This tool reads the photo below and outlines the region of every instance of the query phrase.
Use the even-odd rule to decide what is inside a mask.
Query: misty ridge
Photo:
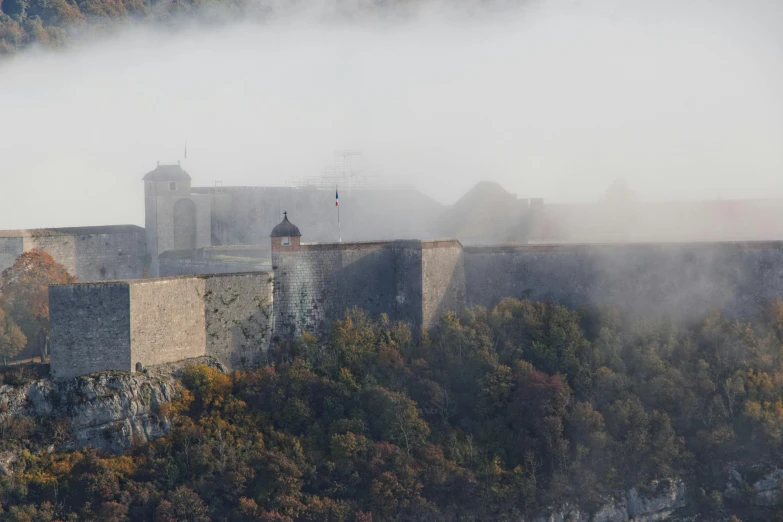
[[[63,28],[66,36],[55,51],[29,40],[12,45],[15,54],[0,60],[2,187],[0,191],[0,223],[7,229],[143,222],[139,177],[157,162],[182,162],[198,186],[229,185],[280,186],[292,179],[319,176],[337,149],[361,149],[370,172],[392,183],[414,185],[438,202],[451,205],[484,179],[521,198],[544,198],[546,203],[599,202],[614,180],[625,179],[641,201],[780,198],[783,126],[781,37],[773,21],[781,18],[778,3],[761,0],[743,3],[701,0],[687,3],[547,0],[504,4],[407,2],[298,4],[289,2],[218,5],[144,4],[142,17],[129,12],[94,14]],[[19,14],[6,14],[19,2],[4,0],[1,37],[6,43]]]

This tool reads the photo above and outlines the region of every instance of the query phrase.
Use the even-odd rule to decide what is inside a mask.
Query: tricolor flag
[[[339,197],[337,188],[336,187],[335,198],[336,198],[335,205],[337,207],[339,207]]]

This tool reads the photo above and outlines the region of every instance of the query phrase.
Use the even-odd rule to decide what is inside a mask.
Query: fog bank
[[[519,8],[488,11],[431,8],[407,20],[337,20],[314,13],[279,17],[265,23],[239,23],[214,27],[194,26],[173,31],[147,27],[126,29],[105,40],[79,43],[67,51],[26,51],[0,65],[0,229],[119,223],[143,224],[142,176],[160,162],[182,161],[197,185],[282,185],[288,180],[319,175],[338,149],[362,150],[368,170],[396,183],[414,184],[439,201],[452,202],[482,178],[495,181],[516,194],[556,201],[597,200],[615,178],[624,178],[643,199],[783,197],[783,97],[783,36],[776,25],[783,17],[783,5],[770,0],[714,1],[542,0]]]

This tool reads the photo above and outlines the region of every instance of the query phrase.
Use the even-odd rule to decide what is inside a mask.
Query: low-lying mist
[[[30,49],[0,63],[0,228],[127,223],[144,224],[141,177],[159,162],[181,161],[198,185],[281,185],[290,179],[318,176],[341,148],[362,151],[368,171],[395,183],[414,184],[439,201],[451,203],[482,178],[495,181],[522,197],[543,197],[550,201],[596,201],[615,178],[623,178],[644,199],[783,197],[779,180],[783,166],[783,36],[776,25],[783,17],[783,5],[773,0],[715,1],[541,0],[510,7],[432,7],[405,11],[403,16],[378,16],[332,17],[325,8],[274,16],[265,21],[182,26],[172,29],[130,26],[102,39],[78,40],[65,51]]]

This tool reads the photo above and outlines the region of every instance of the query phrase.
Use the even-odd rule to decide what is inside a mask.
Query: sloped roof
[[[156,169],[148,173],[144,176],[143,180],[148,181],[185,181],[192,180],[190,176],[179,164],[175,165],[161,165],[159,164]]]
[[[284,212],[284,218],[282,222],[273,228],[270,237],[301,237],[301,234],[298,228],[289,221],[287,217],[287,212]]]

